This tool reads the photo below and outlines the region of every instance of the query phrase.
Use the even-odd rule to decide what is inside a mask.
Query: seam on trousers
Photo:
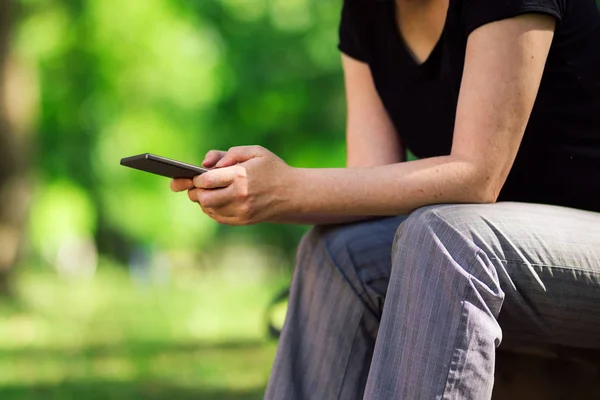
[[[465,309],[466,305],[466,301],[465,297],[468,286],[468,283],[464,285],[461,295],[461,315],[459,322],[456,329],[456,335],[454,343],[454,351],[453,351],[449,366],[445,385],[443,386],[442,395],[441,399],[450,399],[450,397],[447,397],[449,393],[456,381],[455,377],[451,376],[451,372],[453,371],[453,365],[458,367],[458,363],[460,360],[460,356],[456,357],[456,362],[454,361],[456,354],[458,350],[459,334],[459,329],[463,326],[466,316]],[[479,249],[473,258],[472,264],[482,252]],[[472,275],[469,271],[469,275],[472,276]],[[453,372],[457,372],[456,370]]]
[[[364,308],[363,310],[363,314],[360,319],[359,324],[357,324],[357,326],[353,336],[352,346],[351,347],[346,360],[346,364],[344,368],[344,372],[343,376],[338,393],[336,397],[339,400],[344,400],[340,398],[342,391],[346,378],[348,375],[347,373],[350,362],[351,354],[353,353],[356,342],[356,338],[358,331],[361,327],[360,320],[361,322],[364,316]],[[364,394],[363,392],[363,396],[364,398]]]

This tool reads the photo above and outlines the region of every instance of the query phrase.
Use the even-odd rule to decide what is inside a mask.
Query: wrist
[[[307,182],[306,177],[307,169],[290,167],[290,172],[285,184],[286,189],[285,202],[286,203],[284,207],[286,215],[300,215],[306,213],[307,204],[306,197]]]

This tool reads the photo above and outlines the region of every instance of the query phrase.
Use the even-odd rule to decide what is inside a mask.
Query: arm
[[[530,14],[485,25],[474,31],[469,37],[466,54],[465,65],[458,104],[452,152],[447,156],[391,165],[343,170],[338,169],[318,170],[302,169],[294,171],[296,193],[314,193],[300,202],[293,202],[292,209],[301,214],[310,212],[366,215],[386,215],[403,214],[425,205],[440,203],[488,203],[495,202],[508,174],[518,150],[537,92],[553,36],[555,21],[550,16]],[[291,198],[297,198],[298,194],[292,194]]]
[[[443,203],[488,203],[495,202],[515,158],[533,106],[554,32],[555,20],[547,15],[529,14],[484,25],[476,30],[469,37],[456,117],[453,147],[450,155],[403,163],[341,169],[293,169],[267,150],[256,147],[234,148],[220,161],[224,167],[194,178],[195,189],[190,192],[190,199],[198,202],[206,213],[221,223],[238,225],[277,220],[285,215],[391,215],[406,214],[421,206]]]
[[[343,54],[342,59],[344,72],[346,93],[347,115],[346,143],[347,147],[347,167],[369,167],[387,165],[406,161],[406,152],[395,128],[376,90],[369,66],[364,63],[355,60]]]
[[[346,164],[348,168],[382,166],[406,161],[406,153],[394,126],[375,88],[369,65],[342,54],[342,63],[344,71],[347,111],[346,138]],[[353,222],[370,218],[365,216],[361,216],[326,214],[297,214],[284,216],[273,222],[300,224],[328,224]]]
[[[386,165],[402,162],[406,160],[406,152],[375,88],[369,66],[364,63],[342,54],[342,62],[344,73],[346,93],[347,115],[346,135],[347,157],[346,165],[350,168],[357,167],[370,167]],[[288,214],[277,218],[271,222],[298,224],[329,224],[353,222],[370,218],[366,216],[338,215],[329,213],[325,214],[307,214]],[[226,152],[210,151],[203,162],[203,166],[209,168],[214,167],[225,156]],[[174,181],[172,186],[173,190],[184,189],[191,189],[194,185],[188,180]]]

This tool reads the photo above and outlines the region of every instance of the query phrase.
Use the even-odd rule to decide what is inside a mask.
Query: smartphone
[[[191,179],[196,176],[204,173],[208,171],[208,169],[151,154],[146,153],[128,157],[122,158],[120,162],[121,165],[162,176],[176,179],[177,178],[186,178]]]

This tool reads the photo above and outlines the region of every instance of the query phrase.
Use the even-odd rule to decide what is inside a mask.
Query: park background
[[[170,192],[167,179],[121,167],[121,158],[146,151],[198,165],[208,150],[251,144],[263,145],[295,167],[343,167],[345,108],[337,31],[342,0],[0,0],[0,400],[77,399],[154,399],[261,400],[277,344],[268,334],[267,322],[281,326],[286,304],[267,313],[270,302],[289,285],[297,243],[308,227],[267,224],[245,227],[222,227],[207,217],[183,195]]]
[[[207,217],[182,194],[170,193],[168,180],[119,166],[120,158],[146,151],[192,163],[201,163],[206,150],[251,144],[263,145],[296,167],[343,167],[345,110],[340,58],[336,46],[341,0],[0,0],[0,399],[5,400],[30,399],[192,399],[246,400],[262,398],[277,342],[267,336],[265,311],[272,298],[289,284],[297,242],[307,227],[266,224],[247,227],[222,227]],[[281,323],[281,308],[274,319]]]

